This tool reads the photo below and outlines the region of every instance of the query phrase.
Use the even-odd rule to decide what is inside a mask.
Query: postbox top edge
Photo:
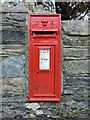
[[[37,16],[35,17],[40,16],[45,16],[49,17],[50,16],[54,17],[57,16],[61,16],[61,14],[29,14],[29,16],[35,16],[33,17]]]

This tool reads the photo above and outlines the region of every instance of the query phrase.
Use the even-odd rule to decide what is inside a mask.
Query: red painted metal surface
[[[61,77],[61,22],[61,15],[59,14],[48,14],[50,15],[44,14],[30,14],[29,17],[29,101],[60,101],[60,97]]]

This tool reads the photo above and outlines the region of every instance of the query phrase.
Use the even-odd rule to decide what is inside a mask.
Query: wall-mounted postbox
[[[35,14],[30,14],[29,17],[29,101],[60,101],[60,97],[61,79],[61,22],[60,24],[61,19],[61,15],[59,14]]]

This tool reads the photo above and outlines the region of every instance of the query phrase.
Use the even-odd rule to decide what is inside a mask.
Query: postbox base
[[[60,99],[56,98],[30,98],[29,101],[60,101]]]

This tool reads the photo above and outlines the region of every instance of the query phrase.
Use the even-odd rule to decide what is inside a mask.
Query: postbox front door
[[[55,86],[54,77],[54,46],[34,46],[34,54],[35,52],[34,61],[34,71],[35,69],[34,75],[35,79],[34,77],[34,95],[37,96],[43,96],[41,95],[46,96],[54,96],[55,94],[55,88],[54,84]]]

